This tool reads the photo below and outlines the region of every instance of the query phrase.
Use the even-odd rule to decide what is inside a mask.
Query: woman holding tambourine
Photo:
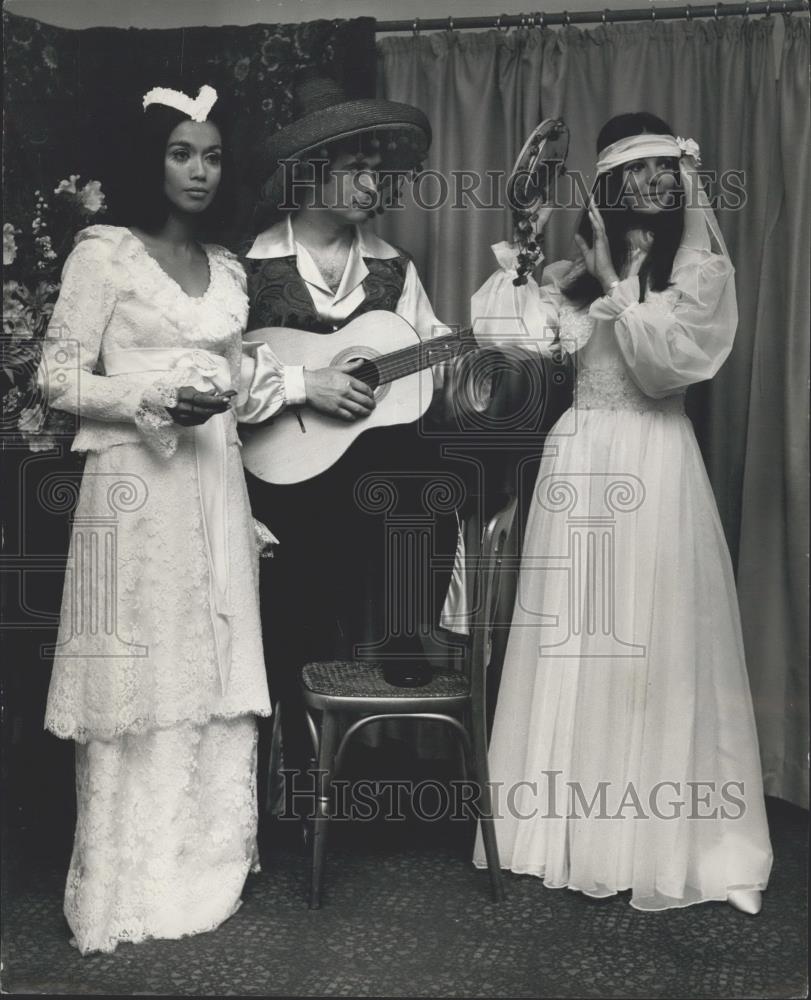
[[[496,792],[498,850],[502,867],[541,877],[547,887],[569,887],[599,898],[630,889],[632,907],[652,911],[714,900],[757,914],[772,864],[754,717],[746,670],[733,572],[718,512],[683,399],[687,386],[713,377],[731,351],[737,322],[734,269],[696,172],[697,144],[675,138],[664,121],[645,112],[611,118],[598,137],[597,177],[575,238],[577,259],[548,265],[538,286],[513,244],[494,247],[500,268],[473,297],[472,312],[479,343],[522,343],[545,354],[563,349],[576,366],[575,403],[550,430],[527,523],[518,591],[491,739],[490,773]],[[542,206],[524,243],[536,242],[552,209]],[[479,839],[473,862],[483,866],[484,853]]]

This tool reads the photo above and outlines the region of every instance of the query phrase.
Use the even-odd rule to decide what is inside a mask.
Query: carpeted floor
[[[535,877],[506,875],[506,900],[498,906],[490,901],[487,874],[470,866],[471,826],[457,823],[337,824],[329,856],[323,909],[307,910],[308,859],[283,834],[264,850],[264,871],[248,880],[241,910],[215,932],[175,942],[158,941],[122,946],[112,955],[81,956],[70,946],[61,908],[66,859],[32,862],[30,845],[17,843],[5,878],[3,992],[21,993],[137,995],[215,995],[509,997],[651,997],[700,998],[806,996],[806,812],[771,799],[769,809],[776,864],[761,914],[753,919],[719,903],[660,913],[640,913],[629,907],[627,894],[598,902],[567,890],[547,890]]]

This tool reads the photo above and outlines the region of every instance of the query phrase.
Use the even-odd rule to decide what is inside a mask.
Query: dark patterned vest
[[[375,310],[394,311],[402,294],[409,258],[404,255],[389,259],[363,258],[369,272],[363,281],[365,300],[344,320],[326,320],[318,314],[306,284],[297,269],[295,256],[266,259],[242,258],[248,278],[248,290],[250,301],[248,331],[266,327],[286,327],[327,334],[339,329],[361,314]]]

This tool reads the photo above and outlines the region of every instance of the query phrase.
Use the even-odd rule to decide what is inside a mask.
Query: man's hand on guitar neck
[[[329,367],[313,370],[304,369],[304,379],[308,404],[320,412],[348,421],[353,421],[366,416],[375,408],[375,400],[372,391],[367,384],[351,376],[351,372],[355,370],[363,364],[362,359],[336,367]]]

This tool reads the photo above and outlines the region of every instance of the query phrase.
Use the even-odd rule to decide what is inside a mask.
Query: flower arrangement
[[[3,399],[3,429],[5,434],[20,435],[32,451],[51,450],[60,438],[72,435],[74,428],[73,418],[68,414],[48,409],[35,381],[43,340],[59,293],[61,270],[78,230],[90,224],[107,209],[100,181],[89,180],[81,186],[79,174],[59,181],[49,197],[40,190],[34,192],[30,223],[4,222],[3,230],[3,341],[0,365],[0,387]]]

